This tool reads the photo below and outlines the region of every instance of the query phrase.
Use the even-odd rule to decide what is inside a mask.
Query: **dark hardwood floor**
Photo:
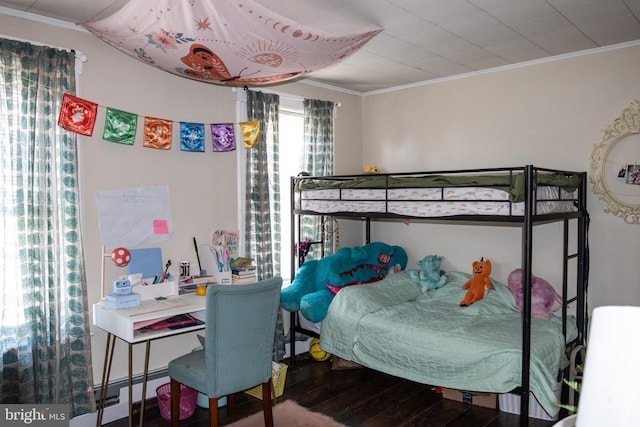
[[[519,427],[519,416],[501,412],[497,409],[489,409],[444,399],[429,386],[402,379],[364,368],[351,370],[331,370],[330,362],[316,362],[303,354],[296,362],[295,369],[288,369],[284,394],[276,400],[276,404],[289,399],[316,412],[323,413],[348,426],[389,427],[430,426],[453,427]],[[220,408],[220,425],[226,425],[261,410],[261,401],[241,392],[237,396],[233,413],[228,415],[225,407]],[[144,425],[151,427],[167,427],[171,423],[162,419],[155,399],[146,402]],[[181,426],[190,427],[208,426],[208,410],[198,407],[195,414],[190,418],[181,422]],[[555,422],[530,418],[529,427],[551,427]],[[110,427],[128,427],[128,419],[123,419],[106,425]],[[138,413],[133,420],[138,425]]]

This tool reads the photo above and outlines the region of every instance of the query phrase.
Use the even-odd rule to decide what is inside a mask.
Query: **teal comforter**
[[[331,303],[327,317],[322,321],[321,338],[322,348],[333,354],[377,370],[425,384],[472,391],[506,393],[519,386],[521,382],[521,315],[508,288],[494,280],[495,290],[490,290],[483,300],[468,307],[458,306],[466,292],[460,288],[471,276],[461,272],[450,272],[447,284],[442,288],[433,292],[431,298],[423,296],[418,285],[411,281],[407,272],[400,272],[375,283],[342,289]],[[567,365],[561,320],[552,315],[550,320],[532,318],[530,388],[542,407],[552,416],[558,414],[559,404],[556,396],[558,371]],[[578,334],[572,317],[568,323],[568,341],[573,340]]]

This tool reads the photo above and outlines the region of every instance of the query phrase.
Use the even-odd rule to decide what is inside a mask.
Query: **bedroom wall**
[[[590,157],[594,145],[602,140],[602,130],[621,114],[621,110],[640,97],[640,84],[637,71],[640,67],[640,45],[547,62],[364,97],[363,165],[379,165],[385,171],[417,171],[533,164],[537,166],[583,171],[590,171]],[[415,260],[434,252],[446,257],[445,268],[470,272],[472,261],[483,256],[493,260],[495,278],[505,281],[510,270],[520,265],[519,229],[490,227],[423,225],[415,223],[379,226],[373,234],[383,240],[404,245],[410,255],[409,267],[416,268]],[[606,204],[593,195],[589,184],[588,204],[591,216],[590,239],[591,257],[589,307],[618,304],[640,305],[640,264],[637,260],[640,249],[640,225],[629,225],[604,211]],[[550,224],[534,237],[534,250],[537,255],[533,273],[559,285],[560,227]],[[632,141],[640,142],[640,136],[634,135]],[[637,157],[640,158],[640,148],[636,148]]]
[[[171,240],[158,244],[162,249],[163,257],[176,263],[185,260],[197,265],[192,239],[194,235],[200,243],[210,241],[212,232],[219,228],[238,229],[237,158],[239,151],[226,153],[211,153],[209,144],[205,153],[186,153],[179,150],[174,133],[173,148],[169,151],[155,150],[142,147],[141,132],[142,122],[138,122],[138,136],[133,147],[102,141],[105,108],[100,108],[93,137],[78,137],[81,166],[83,233],[89,301],[92,305],[100,299],[101,249],[95,195],[98,190],[128,188],[142,186],[165,185],[169,187],[174,232]],[[210,123],[237,122],[235,96],[230,88],[204,84],[168,74],[137,61],[111,48],[88,33],[35,22],[0,14],[0,36],[77,50],[87,55],[88,61],[82,65],[82,75],[78,87],[79,96],[97,103],[102,107],[109,106],[141,115],[183,121]],[[339,173],[352,173],[360,170],[361,144],[361,97],[305,84],[295,83],[269,89],[285,94],[329,100],[342,103],[338,110],[336,168]],[[166,367],[168,361],[199,345],[194,333],[152,343],[150,370]],[[94,379],[99,382],[104,358],[106,334],[94,327],[92,344]],[[111,378],[115,380],[126,377],[127,362],[125,346],[118,342]],[[141,372],[145,346],[136,346],[134,350],[135,372]],[[118,274],[124,273],[107,261],[106,283],[108,288]]]

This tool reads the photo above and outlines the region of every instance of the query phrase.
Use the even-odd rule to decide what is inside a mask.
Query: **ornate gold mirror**
[[[608,204],[605,211],[623,219],[628,224],[640,224],[640,101],[634,100],[631,105],[623,110],[620,116],[604,129],[602,141],[595,145],[591,157],[591,163],[590,180],[593,185],[592,191]]]

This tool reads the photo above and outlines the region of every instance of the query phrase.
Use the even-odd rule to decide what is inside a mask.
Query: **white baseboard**
[[[103,415],[102,424],[109,423],[123,418],[127,418],[129,414],[128,395],[128,387],[122,387],[120,390],[119,401],[117,404],[109,406],[104,410]],[[75,417],[70,420],[70,427],[83,427],[91,425],[96,425],[97,417],[97,412]],[[169,376],[154,379],[147,382],[146,399],[156,398],[156,388],[170,381]],[[141,401],[142,391],[142,383],[132,385],[132,399],[134,403]]]

